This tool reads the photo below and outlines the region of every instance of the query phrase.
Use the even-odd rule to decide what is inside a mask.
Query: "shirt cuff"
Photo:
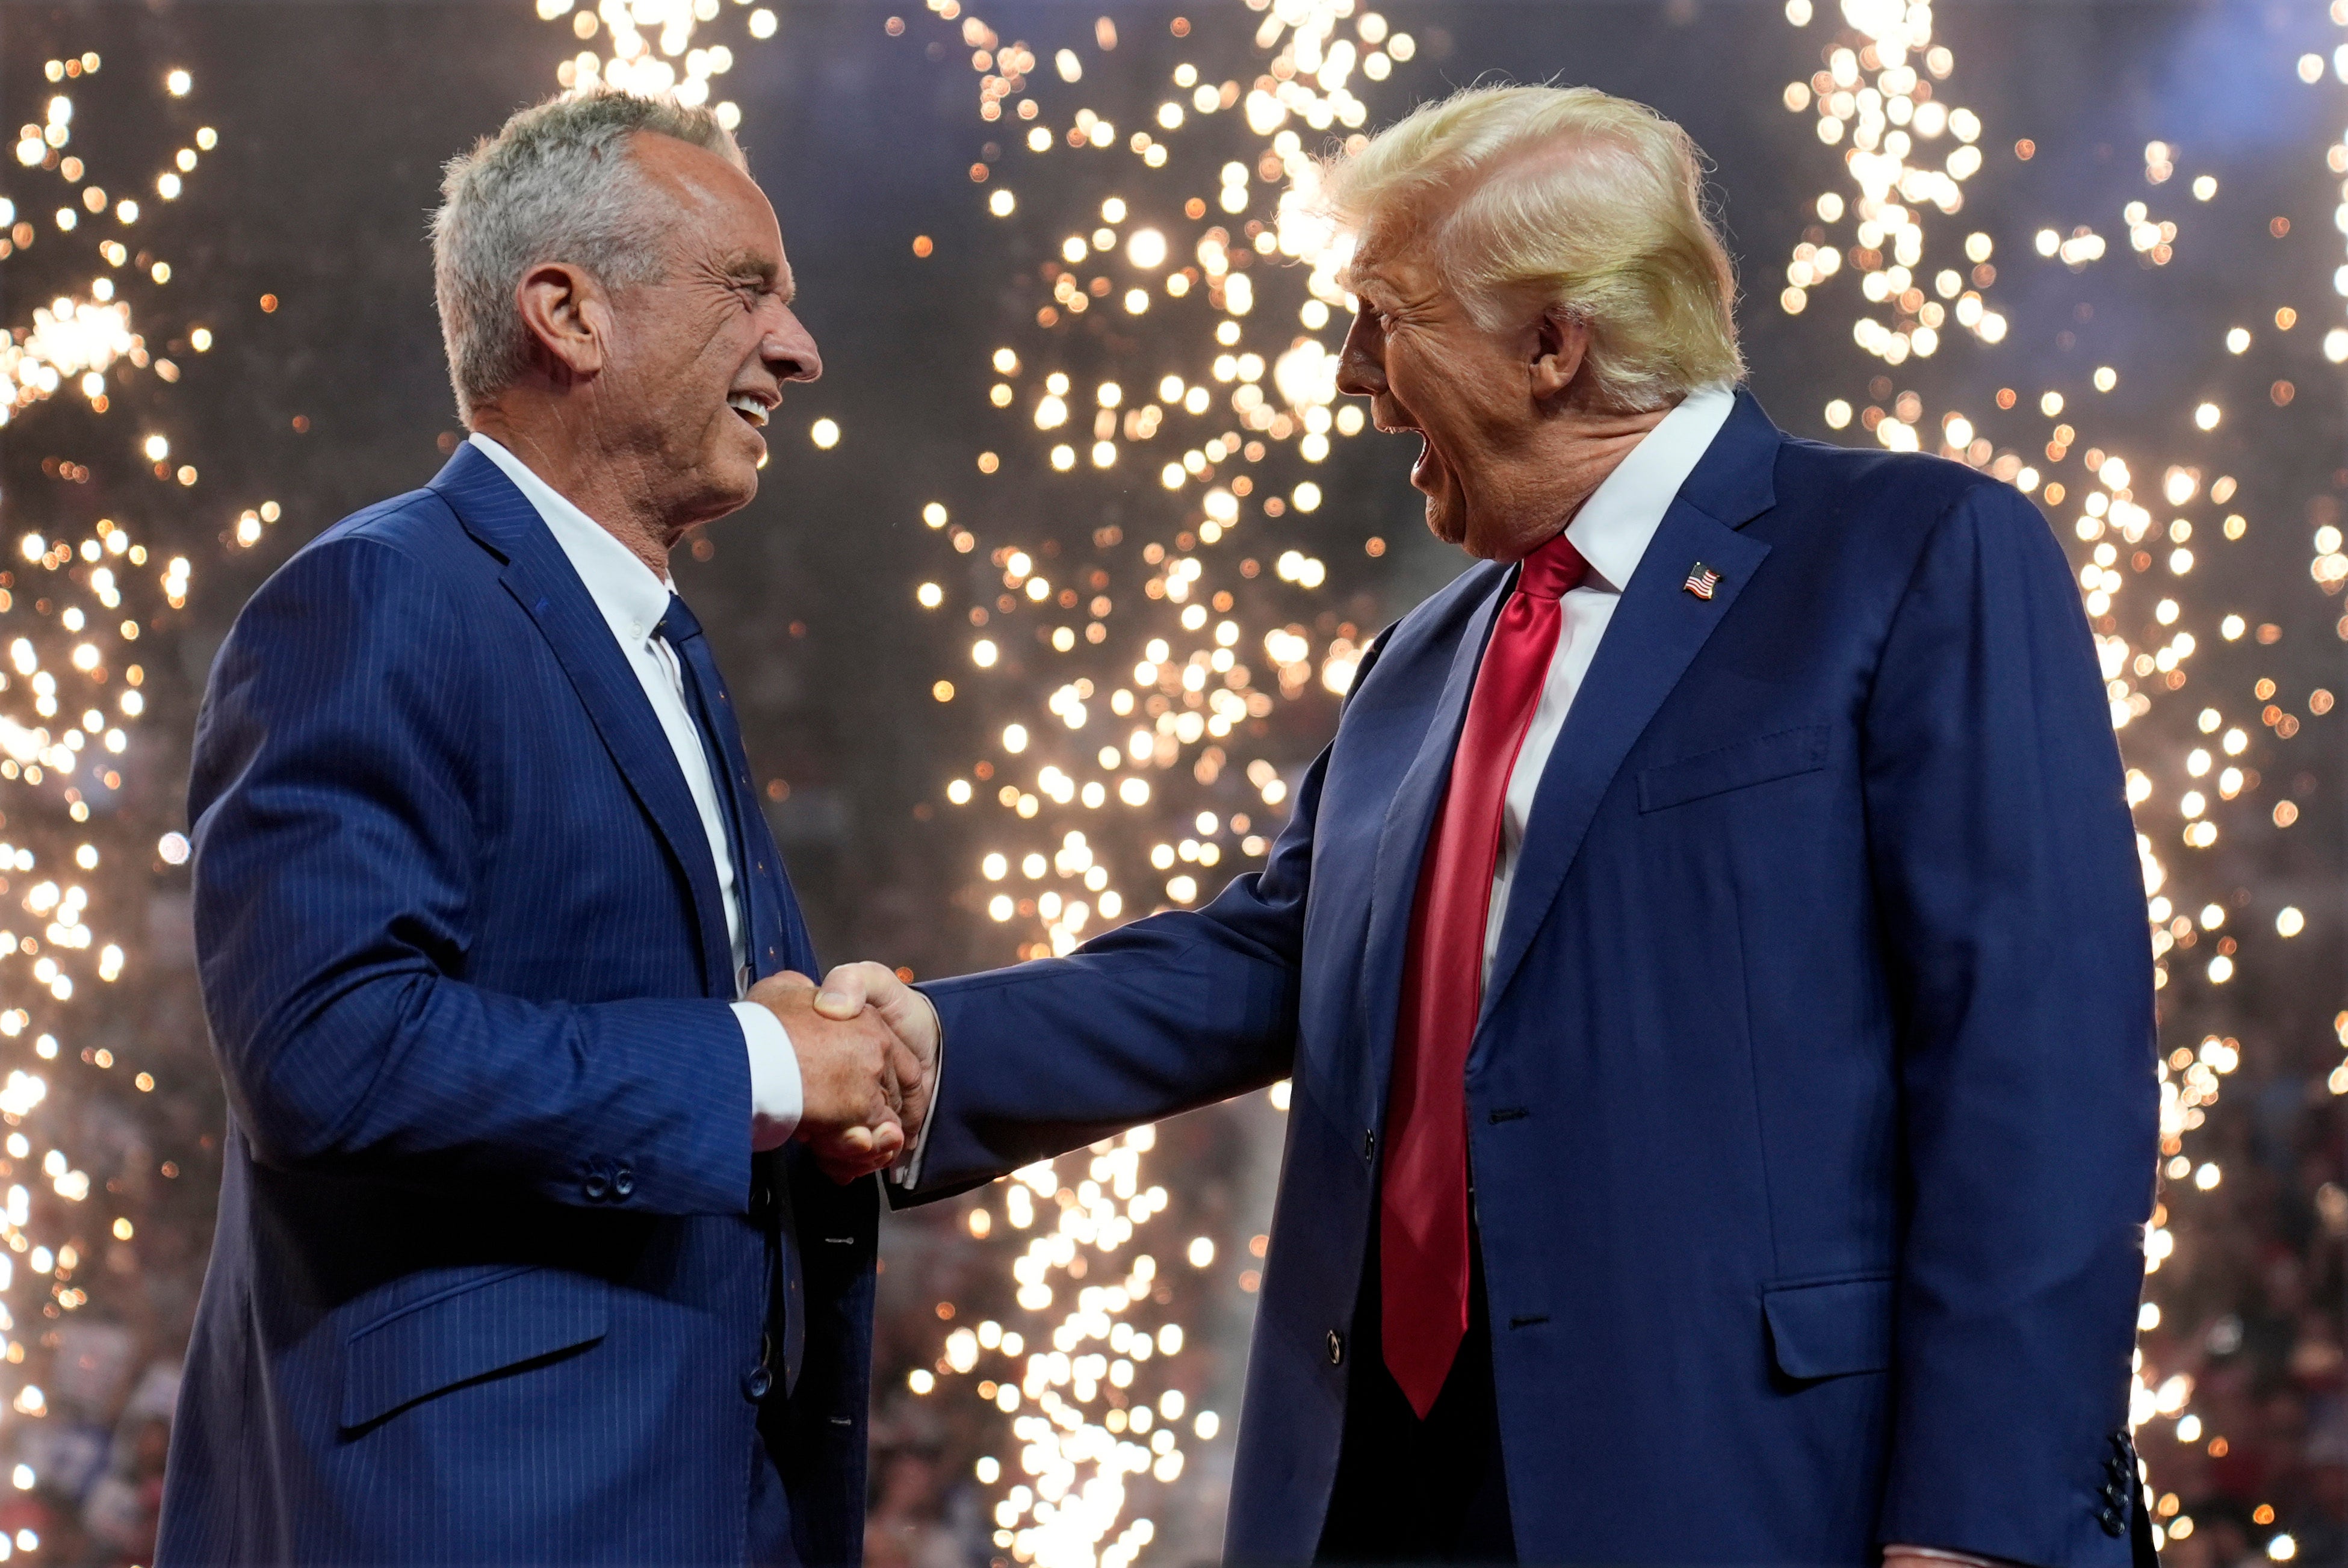
[[[936,1056],[931,1066],[931,1078],[927,1117],[896,1165],[889,1172],[889,1181],[909,1194],[918,1189],[927,1143],[940,1107],[944,1048],[942,1024],[933,1003],[916,988],[915,994],[930,1010],[936,1045]]]
[[[1967,1568],[2003,1568],[2003,1560],[1987,1558],[1956,1550],[1895,1544],[1884,1547],[1886,1556],[1895,1553],[1919,1557]]]
[[[738,1001],[731,1005],[741,1027],[749,1064],[752,1104],[750,1128],[752,1149],[762,1152],[780,1147],[790,1140],[801,1119],[804,1106],[803,1084],[795,1049],[780,1019],[763,1004]]]

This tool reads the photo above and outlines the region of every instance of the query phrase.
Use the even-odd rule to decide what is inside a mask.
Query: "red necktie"
[[[1509,781],[1547,678],[1560,631],[1560,598],[1582,578],[1587,563],[1561,532],[1524,559],[1519,577],[1490,634],[1472,691],[1445,798],[1425,852],[1411,923],[1390,1088],[1381,1208],[1382,1342],[1385,1365],[1422,1420],[1432,1410],[1467,1329],[1469,1304],[1468,1182],[1464,1073],[1480,1006],[1486,932]]]

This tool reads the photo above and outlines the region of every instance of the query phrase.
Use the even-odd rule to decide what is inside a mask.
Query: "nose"
[[[1336,381],[1338,391],[1349,395],[1375,397],[1387,389],[1382,361],[1382,344],[1376,328],[1365,311],[1359,313],[1350,327],[1341,352]]]
[[[822,375],[821,355],[811,335],[790,309],[783,308],[780,322],[767,333],[760,346],[761,359],[779,382],[814,382]]]

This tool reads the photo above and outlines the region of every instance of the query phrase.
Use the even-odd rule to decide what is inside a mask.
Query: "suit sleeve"
[[[939,1013],[947,1053],[911,1202],[940,1198],[1123,1130],[1248,1091],[1288,1076],[1294,1055],[1299,965],[1316,811],[1329,757],[1324,750],[1301,782],[1292,816],[1259,873],[1241,875],[1201,910],[1163,912],[1097,938],[1070,956],[922,985]]]
[[[497,846],[482,841],[476,806],[484,682],[450,596],[427,566],[388,543],[357,535],[311,546],[269,581],[246,608],[216,661],[196,739],[191,787],[195,922],[202,989],[231,1101],[257,1160],[284,1168],[358,1168],[435,1186],[669,1213],[740,1212],[751,1177],[749,1071],[741,1028],[725,1000],[647,998],[586,1005],[528,1001],[464,983],[473,876]]]
[[[1893,1440],[1878,1537],[2040,1565],[2121,1559],[2136,1476],[2121,1455],[2157,1135],[2150,958],[2138,857],[2097,661],[2067,565],[2037,510],[2001,485],[1971,490],[1933,527],[1887,639],[1866,717],[1864,781],[1876,886],[1899,1025],[1907,1217],[1897,1308]]]
[[[937,1095],[908,1184],[887,1189],[895,1207],[942,1198],[1116,1132],[1265,1086],[1291,1073],[1295,1049],[1299,975],[1318,809],[1334,744],[1322,752],[1301,780],[1291,820],[1270,851],[1264,871],[1237,877],[1203,910],[1163,912],[1097,938],[1070,956],[921,985],[937,1010],[942,1032]],[[1359,693],[1395,629],[1390,625],[1367,646],[1351,689]]]

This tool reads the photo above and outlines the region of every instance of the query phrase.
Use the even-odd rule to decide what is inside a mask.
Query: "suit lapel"
[[[726,925],[706,832],[667,738],[601,613],[533,506],[486,455],[463,445],[432,483],[471,534],[506,562],[499,581],[535,623],[567,675],[619,770],[659,833],[691,890],[709,994],[731,998],[735,991]]]
[[[1546,766],[1528,822],[1495,959],[1482,995],[1486,1018],[1504,994],[1576,859],[1595,812],[1631,748],[1769,553],[1769,545],[1737,530],[1774,504],[1773,470],[1782,436],[1748,394],[1739,392],[1735,410],[1668,510],[1617,605]],[[1684,587],[1698,562],[1719,575],[1708,600]]]
[[[1361,972],[1361,1002],[1367,1052],[1360,1057],[1361,1090],[1377,1096],[1377,1104],[1362,1106],[1365,1126],[1376,1126],[1382,1118],[1412,913],[1423,852],[1445,792],[1477,669],[1496,614],[1515,577],[1510,571],[1495,571],[1480,600],[1467,615],[1420,748],[1389,804],[1377,848]]]

